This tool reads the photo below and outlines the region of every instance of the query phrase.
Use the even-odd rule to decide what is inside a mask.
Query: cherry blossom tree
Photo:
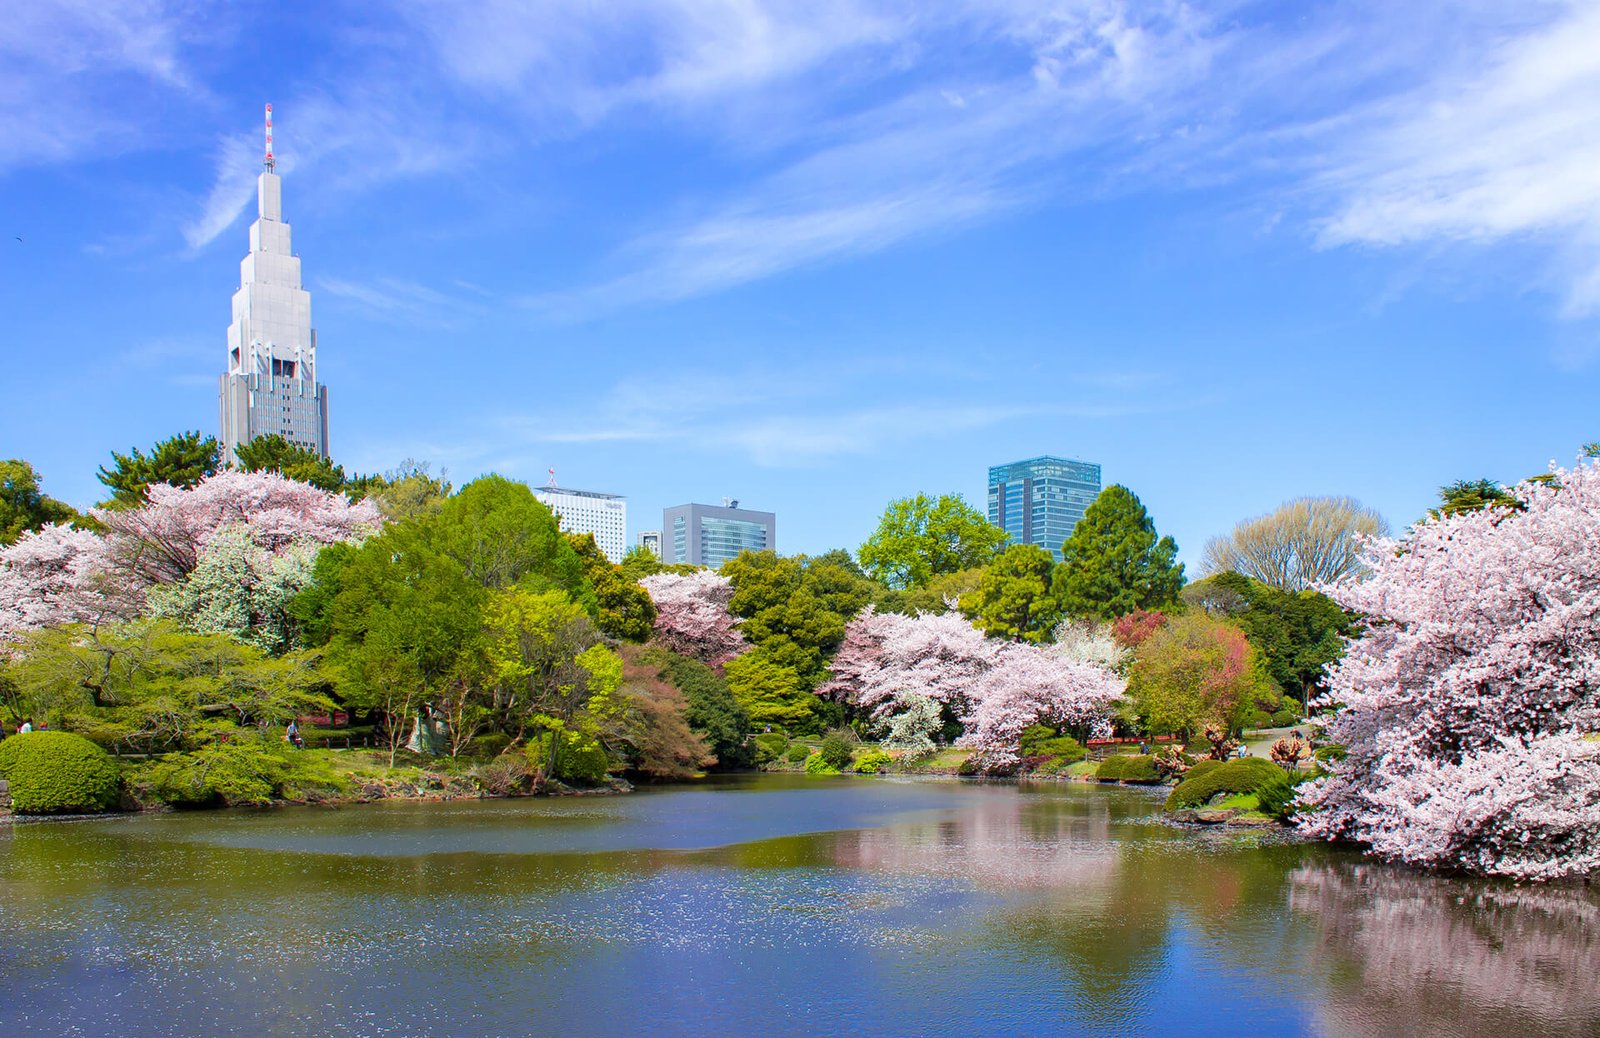
[[[1367,616],[1365,631],[1331,673],[1324,737],[1347,747],[1348,756],[1330,765],[1332,774],[1305,786],[1299,825],[1314,836],[1362,841],[1377,855],[1417,865],[1541,880],[1600,870],[1600,667],[1600,467],[1588,464],[1514,489],[1523,510],[1492,509],[1425,519],[1400,540],[1374,539],[1364,551],[1369,577],[1326,589],[1343,606]]]
[[[1052,647],[994,641],[958,614],[922,614],[912,617],[867,608],[847,625],[845,639],[831,665],[833,678],[818,689],[818,694],[835,697],[866,713],[877,726],[920,746],[913,729],[926,728],[906,722],[902,715],[914,710],[925,719],[931,703],[954,712],[965,730],[960,742],[977,750],[973,761],[984,770],[1001,770],[1016,765],[1021,731],[1033,723],[1080,724],[1104,715],[1121,695],[1123,681],[1107,668],[1075,660]]]
[[[322,545],[307,537],[298,538],[275,553],[257,543],[246,524],[236,524],[216,532],[202,549],[196,569],[181,581],[151,588],[147,596],[152,615],[171,617],[196,633],[224,633],[271,653],[280,653],[290,647],[293,627],[288,610],[290,600],[311,583],[315,558]]]
[[[148,584],[164,584],[181,580],[193,572],[207,543],[223,528],[243,524],[255,544],[273,555],[306,541],[322,544],[361,540],[381,526],[382,518],[375,505],[366,501],[352,503],[341,494],[328,492],[273,472],[246,472],[229,469],[207,478],[191,489],[157,484],[146,489],[147,504],[131,510],[94,510],[94,516],[103,524],[117,564]]]
[[[654,639],[666,649],[718,666],[735,658],[749,646],[728,607],[733,594],[732,581],[709,570],[698,570],[688,574],[661,573],[641,579],[640,583],[651,597],[657,611],[653,629]]]
[[[38,531],[25,533],[16,543],[0,549],[0,641],[12,641],[23,632],[68,623],[97,624],[103,620],[129,618],[137,611],[136,597],[108,573],[110,558],[105,541],[93,532],[52,524]]]

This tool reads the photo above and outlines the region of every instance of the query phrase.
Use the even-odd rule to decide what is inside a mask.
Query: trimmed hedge
[[[1162,780],[1155,766],[1153,757],[1149,755],[1114,754],[1106,757],[1100,764],[1096,772],[1096,778],[1102,781],[1117,781],[1137,783],[1156,783]]]
[[[1174,788],[1165,805],[1168,811],[1202,806],[1218,793],[1259,793],[1267,784],[1286,781],[1283,769],[1264,758],[1247,757],[1221,762],[1200,762],[1187,773],[1183,781]],[[1202,770],[1201,765],[1207,763],[1215,766]]]
[[[813,754],[812,748],[804,744],[796,743],[791,745],[785,754],[785,760],[791,763],[798,763],[804,761]]]
[[[807,775],[815,776],[836,775],[840,773],[838,768],[831,765],[822,753],[818,752],[807,757],[805,761],[805,771]]]
[[[0,775],[9,781],[13,810],[20,814],[75,813],[109,810],[118,803],[120,783],[117,767],[103,749],[84,737],[64,731],[44,731],[14,735],[0,742]]]
[[[789,746],[788,736],[780,732],[761,733],[752,738],[756,748],[756,763],[764,763],[777,759],[782,756]]]

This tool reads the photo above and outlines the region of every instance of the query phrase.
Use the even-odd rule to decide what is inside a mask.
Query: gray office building
[[[725,500],[722,506],[687,504],[665,509],[661,534],[661,557],[665,562],[701,565],[716,569],[745,550],[760,551],[775,548],[775,513],[738,508],[738,501]]]
[[[1048,549],[1060,562],[1062,545],[1101,490],[1101,468],[1098,464],[1050,456],[1044,456],[988,468],[988,520],[1009,534],[1012,543],[1029,543]]]

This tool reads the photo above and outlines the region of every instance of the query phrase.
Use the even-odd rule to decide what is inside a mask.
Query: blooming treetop
[[[363,538],[382,523],[376,508],[367,502],[353,504],[343,497],[267,472],[246,473],[229,470],[209,477],[190,490],[162,484],[148,488],[149,503],[131,510],[95,510],[93,514],[105,527],[104,535],[52,525],[0,551],[0,639],[21,631],[59,624],[130,618],[143,610],[147,588],[183,581],[197,568],[210,541],[226,528],[245,532],[258,550],[269,555],[302,554],[311,547]]]
[[[107,537],[122,564],[151,584],[179,581],[194,570],[208,541],[222,528],[243,524],[256,544],[274,554],[304,540],[322,544],[363,539],[381,525],[382,517],[372,502],[351,503],[347,498],[271,472],[224,470],[187,489],[157,483],[147,489],[148,504],[128,511],[97,509],[93,514],[107,528]]]
[[[653,636],[669,650],[696,658],[715,666],[731,661],[748,646],[727,606],[733,594],[731,581],[708,570],[697,570],[688,574],[662,573],[643,578],[640,582],[652,599],[657,611]]]
[[[1365,841],[1379,855],[1415,864],[1541,880],[1600,869],[1600,718],[1600,467],[1591,464],[1555,474],[1556,484],[1525,483],[1513,491],[1526,510],[1488,509],[1421,521],[1402,540],[1375,539],[1365,551],[1370,577],[1326,589],[1339,604],[1368,616],[1366,630],[1331,674],[1325,737],[1346,746],[1349,755],[1305,791],[1301,826],[1314,835]]]
[[[990,639],[957,613],[915,615],[876,612],[870,606],[848,624],[845,639],[831,665],[833,676],[817,693],[842,699],[867,713],[880,726],[892,727],[898,715],[924,699],[952,709],[966,730],[961,743],[976,748],[975,762],[984,769],[995,770],[1016,764],[1021,730],[1041,721],[1058,725],[1087,722],[1108,712],[1122,691],[1123,681],[1105,667],[1073,660],[1053,648]]]

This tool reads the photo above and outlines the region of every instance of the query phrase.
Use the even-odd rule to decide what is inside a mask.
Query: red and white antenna
[[[549,475],[548,486],[554,489],[557,485],[556,478],[556,471],[554,467],[550,467],[548,470]]]
[[[265,170],[270,171],[275,171],[275,163],[273,149],[272,105],[268,103],[265,107]]]

